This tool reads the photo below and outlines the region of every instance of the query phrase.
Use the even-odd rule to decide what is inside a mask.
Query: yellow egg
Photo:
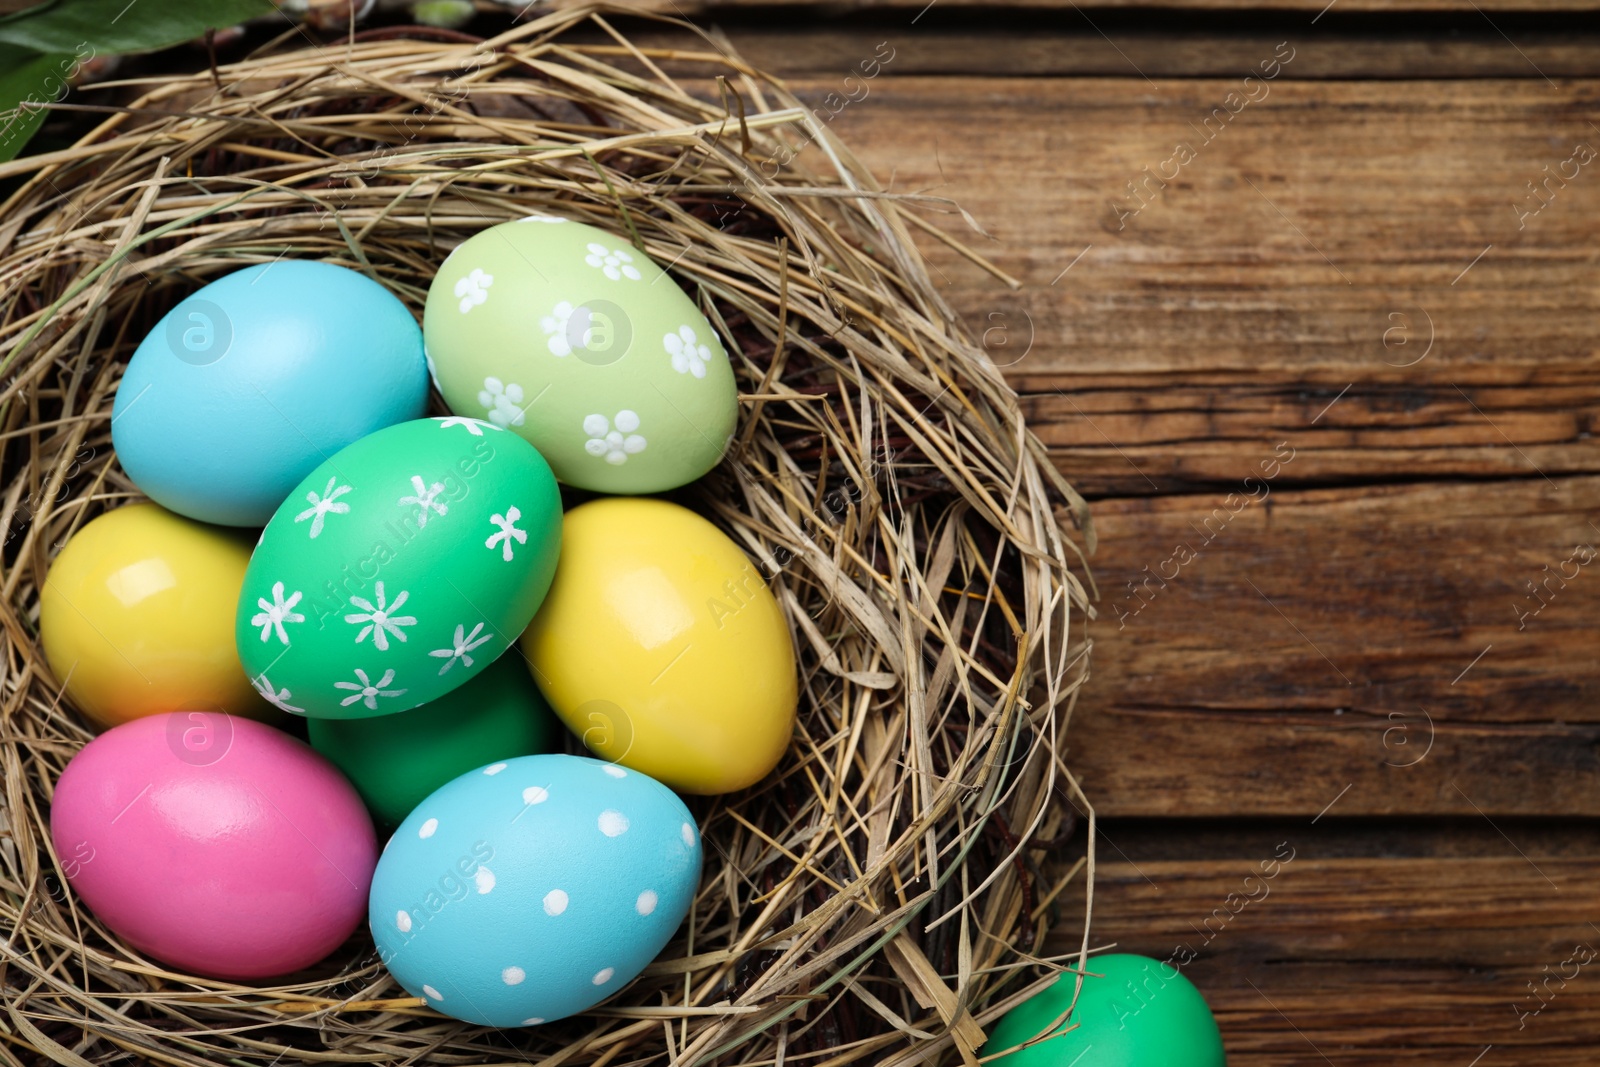
[[[47,660],[70,700],[99,725],[109,727],[144,715],[181,710],[217,710],[269,721],[280,717],[254,690],[238,659],[233,631],[237,604],[251,549],[247,537],[177,516],[153,504],[141,503],[114,510],[87,523],[64,547],[50,569],[41,595],[40,634]]]
[[[559,716],[600,757],[647,774],[684,793],[726,793],[756,783],[776,765],[791,739],[797,700],[796,663],[791,634],[776,601],[757,569],[736,545],[710,523],[689,510],[662,500],[620,497],[597,500],[572,509],[564,517],[561,554],[551,591],[522,639],[522,647],[542,691]]]

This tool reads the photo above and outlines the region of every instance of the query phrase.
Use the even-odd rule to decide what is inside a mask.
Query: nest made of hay
[[[1043,842],[1072,828],[1068,794],[1090,811],[1059,756],[1074,695],[1088,672],[1082,559],[1068,527],[1093,547],[1084,507],[1023,423],[1015,395],[937,295],[911,238],[913,229],[982,261],[920,215],[954,208],[933,198],[890,196],[787,89],[685,26],[675,47],[637,48],[592,10],[538,18],[492,40],[375,34],[314,48],[292,34],[245,61],[200,74],[134,82],[138,98],[70,148],[0,166],[20,186],[0,210],[0,520],[5,524],[0,833],[0,1060],[63,1063],[899,1063],[974,1060],[986,1023],[1055,976],[1038,957],[1056,895],[1087,867],[1042,872]],[[723,464],[677,497],[710,517],[760,563],[788,617],[800,654],[802,704],[796,738],[778,771],[747,793],[696,801],[708,865],[689,920],[653,966],[617,997],[578,1018],[509,1033],[436,1015],[386,976],[364,931],[317,969],[259,988],[177,974],[127,948],[75,900],[46,828],[53,782],[89,733],[43,662],[37,639],[38,591],[58,547],[89,518],[139,496],[110,451],[109,411],[123,364],[145,332],[184,295],[226,271],[284,256],[323,259],[366,272],[419,312],[433,271],[452,247],[485,226],[538,211],[582,219],[623,235],[673,273],[725,336],[742,390],[740,428]],[[790,158],[809,140],[820,174]]]

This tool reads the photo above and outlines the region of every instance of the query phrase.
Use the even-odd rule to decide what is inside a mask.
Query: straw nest
[[[912,236],[982,259],[925,218],[940,213],[962,233],[977,227],[943,200],[887,195],[811,110],[720,42],[674,23],[675,47],[637,48],[592,9],[551,14],[494,39],[378,32],[315,48],[291,34],[242,63],[123,87],[134,100],[71,148],[1,166],[0,177],[22,180],[0,212],[0,454],[3,465],[3,722],[0,726],[0,1057],[8,1062],[323,1063],[806,1064],[972,1062],[987,1023],[1055,976],[1038,955],[1063,887],[1093,870],[1052,868],[1046,846],[1089,807],[1059,757],[1073,698],[1088,669],[1081,543],[1093,548],[1084,507],[1024,424],[1014,394],[934,290]],[[124,945],[74,898],[46,829],[53,782],[90,733],[44,665],[37,641],[37,593],[57,549],[87,519],[139,496],[110,449],[110,407],[125,359],[162,313],[203,283],[242,266],[284,256],[323,259],[368,273],[420,313],[433,271],[452,247],[481,228],[538,211],[586,220],[624,236],[671,271],[728,339],[742,393],[739,431],[724,463],[676,497],[717,521],[762,567],[788,616],[800,655],[801,717],[790,753],[766,782],[742,794],[696,800],[708,863],[690,918],[660,958],[624,992],[584,1016],[510,1033],[436,1015],[386,976],[364,929],[319,968],[256,988],[176,973]]]

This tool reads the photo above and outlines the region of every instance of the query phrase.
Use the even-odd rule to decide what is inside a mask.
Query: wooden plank
[[[1238,0],[1078,0],[1007,0],[1003,8],[1029,10],[1080,8],[1092,11],[1165,9],[1179,11],[1218,12],[1306,12],[1316,15],[1333,8],[1341,16],[1359,12],[1394,15],[1447,12],[1544,13],[1600,10],[1600,0],[1452,0],[1272,0],[1245,2]],[[795,0],[619,0],[619,6],[636,10],[678,14],[712,15],[731,10],[795,8]],[[868,0],[814,0],[809,6],[826,10],[831,13],[886,10],[918,13],[936,7],[947,9],[994,8],[987,0]],[[557,0],[558,5],[573,6],[584,0]]]
[[[919,23],[911,34],[903,23],[884,17],[869,22],[821,23],[799,34],[756,13],[726,12],[717,20],[742,57],[762,70],[786,78],[845,77],[883,41],[895,50],[893,60],[880,68],[881,77],[932,76],[1084,77],[1229,78],[1251,69],[1283,40],[1292,40],[1297,56],[1279,75],[1283,80],[1376,78],[1385,79],[1592,77],[1600,73],[1600,42],[1593,31],[1515,33],[1515,49],[1485,20],[1442,32],[1410,28],[1397,32],[1322,32],[1307,37],[1299,24],[1274,31],[1254,25],[1236,31],[1199,28],[1176,35],[1158,26],[1114,24],[1098,19],[1093,26],[1069,9],[1045,27],[1035,15],[1020,21],[997,18],[993,12],[956,12],[942,20]],[[631,36],[642,44],[682,47],[682,36],[667,36],[640,22]]]
[[[1593,858],[1520,857],[1508,843],[1498,859],[1321,859],[1316,828],[1305,822],[1258,857],[1182,862],[1102,862],[1098,869],[1093,943],[1167,959],[1183,945],[1198,955],[1182,969],[1206,994],[1223,1030],[1231,1067],[1311,1067],[1405,1063],[1468,1066],[1490,1045],[1482,1067],[1511,1063],[1540,1067],[1589,1062],[1600,1017],[1600,958],[1583,966],[1576,961],[1600,952],[1595,886],[1600,867]],[[1051,951],[1065,953],[1077,946],[1067,923],[1058,931]],[[1079,902],[1067,901],[1062,914],[1076,915]]]
[[[1059,391],[1027,393],[1023,410],[1060,465],[1087,496],[1176,492],[1234,486],[1280,441],[1292,441],[1297,459],[1282,471],[1284,485],[1392,481],[1398,478],[1520,478],[1592,472],[1600,468],[1600,451],[1591,429],[1600,423],[1600,384],[1589,371],[1569,375],[1529,373],[1524,381],[1485,386],[1467,379],[1498,372],[1489,367],[1470,373],[1417,370],[1409,381],[1396,369],[1389,380],[1331,381],[1280,374],[1254,382],[1197,375],[1156,377],[1145,383],[1069,382]]]
[[[1285,815],[1207,818],[1109,818],[1098,821],[1104,848],[1101,859],[1145,865],[1147,861],[1254,861],[1270,854],[1278,842],[1302,837],[1314,825],[1314,857],[1324,860],[1441,859],[1503,859],[1518,854],[1508,846],[1508,837],[1521,852],[1541,863],[1544,857],[1591,860],[1600,855],[1600,821],[1555,816],[1486,818],[1476,813],[1456,817],[1396,818],[1341,816],[1337,806],[1313,824],[1306,816]]]
[[[1230,815],[1319,812],[1336,800],[1338,814],[1600,814],[1600,666],[1591,624],[1600,608],[1600,580],[1582,560],[1600,546],[1600,477],[1473,484],[1429,484],[1296,492],[1276,489],[1258,469],[1258,480],[1231,500],[1226,495],[1100,501],[1095,508],[1102,621],[1094,627],[1094,673],[1071,723],[1069,759],[1102,815]]]
[[[974,242],[1027,287],[1014,294],[942,249],[928,250],[952,303],[989,336],[991,352],[1029,399],[1036,430],[1055,447],[1064,470],[1093,494],[1164,492],[1236,478],[1288,431],[1302,451],[1288,478],[1313,484],[1411,477],[1493,477],[1600,470],[1594,424],[1598,368],[1592,325],[1600,309],[1589,220],[1600,210],[1600,182],[1582,165],[1538,215],[1518,217],[1534,203],[1527,184],[1563,166],[1579,143],[1600,145],[1586,110],[1598,86],[1593,81],[1274,82],[1259,104],[1244,106],[1207,144],[1194,130],[1242,84],[1237,80],[910,78],[877,78],[867,99],[843,109],[832,126],[892,187],[952,197],[974,213],[996,240]],[[1200,144],[1199,154],[1162,190],[1144,169],[1164,166],[1178,142]],[[1153,190],[1136,216],[1127,185],[1137,177]],[[1314,416],[1347,386],[1344,400],[1321,421]],[[803,84],[820,101],[826,82]]]

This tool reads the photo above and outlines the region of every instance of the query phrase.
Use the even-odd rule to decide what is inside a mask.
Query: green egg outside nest
[[[1131,953],[1091,957],[1083,969],[1088,973],[1071,1016],[1055,1026],[1055,1035],[1007,1055],[996,1055],[1033,1039],[1062,1017],[1072,1005],[1076,974],[1063,974],[1055,984],[1009,1011],[993,1029],[979,1056],[999,1067],[1225,1067],[1226,1057],[1217,1025],[1200,991],[1171,964]]]
[[[513,649],[474,678],[436,700],[402,713],[357,719],[307,719],[311,745],[350,778],[377,824],[387,829],[396,826],[430,793],[463,773],[498,760],[560,751],[565,731],[534,684],[525,664]]]

